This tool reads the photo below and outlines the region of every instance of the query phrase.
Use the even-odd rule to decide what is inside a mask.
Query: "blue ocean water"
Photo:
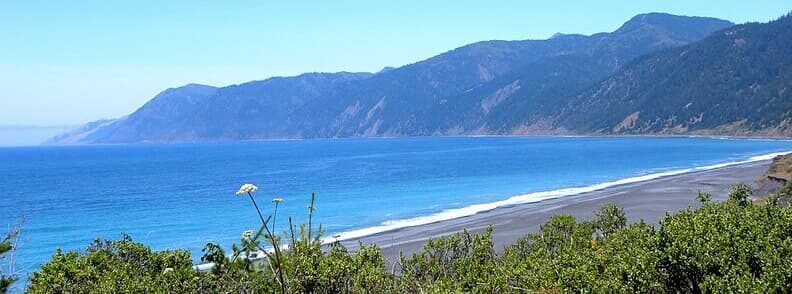
[[[278,213],[277,223],[283,229],[289,215],[299,223],[305,219],[310,193],[316,191],[316,222],[323,224],[328,236],[383,225],[408,225],[413,218],[505,199],[515,195],[573,187],[580,187],[653,173],[745,160],[755,155],[792,150],[792,141],[719,139],[714,138],[596,137],[436,137],[426,138],[350,139],[212,143],[0,148],[0,224],[11,224],[24,217],[21,245],[17,257],[19,269],[29,273],[48,259],[55,249],[82,250],[96,237],[119,238],[124,232],[156,249],[187,248],[197,260],[205,243],[214,242],[227,246],[237,241],[243,230],[256,228],[259,220],[248,199],[233,195],[241,184],[249,182],[259,186],[256,198],[265,211],[271,211],[273,196],[285,199]]]

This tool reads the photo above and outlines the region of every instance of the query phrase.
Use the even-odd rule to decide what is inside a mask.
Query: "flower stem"
[[[287,288],[286,286],[286,282],[283,276],[283,269],[281,263],[281,256],[280,247],[277,241],[276,237],[269,229],[268,225],[260,211],[260,210],[250,192],[247,192],[248,195],[257,211],[257,212],[274,248],[277,271],[275,273],[277,276],[278,281],[281,287],[283,293],[286,293]]]
[[[308,240],[306,241],[310,242],[312,239],[312,219],[314,211],[314,207],[315,193],[311,192],[310,204],[308,208],[309,210],[308,230]]]
[[[256,209],[262,223],[265,227],[267,225],[265,220],[264,220],[263,216],[260,211],[260,210],[250,192],[247,193],[253,204],[255,208]]]
[[[279,204],[280,203],[276,202],[272,220],[272,231],[277,233],[276,226],[275,227],[277,212],[278,208]]]

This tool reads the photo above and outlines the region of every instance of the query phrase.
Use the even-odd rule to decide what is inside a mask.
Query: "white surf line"
[[[731,166],[767,160],[772,159],[777,156],[792,153],[792,151],[785,151],[754,156],[745,160],[728,162],[697,167],[667,171],[625,178],[613,181],[600,183],[588,186],[580,187],[563,188],[555,190],[535,192],[518,195],[502,200],[487,203],[475,204],[460,208],[449,209],[433,214],[406,219],[386,221],[380,225],[343,232],[334,237],[326,237],[322,239],[323,243],[328,243],[358,238],[403,228],[423,225],[458,218],[469,216],[488,211],[505,206],[532,203],[567,196],[571,196],[605,189],[616,186],[646,181],[694,172],[711,170]]]

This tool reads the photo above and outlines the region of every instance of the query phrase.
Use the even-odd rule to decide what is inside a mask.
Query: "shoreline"
[[[353,250],[358,247],[358,242],[378,245],[389,264],[397,261],[400,253],[411,254],[421,249],[426,240],[452,234],[466,229],[472,232],[480,232],[493,225],[492,235],[495,249],[499,251],[513,242],[529,233],[538,231],[540,225],[555,214],[569,214],[580,220],[591,218],[594,211],[605,204],[613,203],[624,209],[629,222],[642,220],[654,225],[668,212],[675,212],[697,204],[695,197],[699,191],[712,194],[712,201],[722,201],[726,198],[731,187],[736,184],[744,183],[754,187],[756,181],[768,168],[774,156],[790,152],[780,152],[755,156],[743,161],[730,162],[700,167],[655,173],[650,179],[619,182],[625,179],[610,182],[605,187],[564,195],[558,195],[529,202],[502,203],[491,208],[456,217],[413,225],[396,227],[367,234],[339,239],[342,244]],[[381,228],[387,224],[373,228]],[[366,228],[357,231],[372,229]]]
[[[325,242],[331,242],[337,240],[342,241],[360,238],[403,228],[430,224],[473,215],[493,210],[502,207],[532,203],[564,197],[574,196],[629,184],[646,182],[666,177],[717,169],[725,167],[766,160],[770,160],[777,156],[792,153],[787,151],[756,155],[742,160],[724,162],[701,166],[668,170],[616,179],[584,186],[563,187],[557,189],[531,192],[514,195],[504,199],[467,205],[462,207],[446,209],[438,212],[404,219],[388,220],[378,225],[365,227],[340,233],[332,239],[326,238]]]
[[[294,141],[317,140],[331,140],[382,139],[415,138],[490,138],[549,137],[563,137],[608,138],[698,138],[721,139],[767,140],[778,141],[792,141],[792,137],[780,135],[776,136],[760,135],[716,135],[694,134],[556,134],[548,133],[546,134],[472,134],[450,135],[427,135],[423,136],[419,135],[395,136],[361,136],[339,137],[309,137],[295,138],[289,137],[267,138],[231,139],[176,140],[168,141],[145,141],[118,143],[75,143],[63,144],[42,142],[34,145],[23,145],[19,146],[11,145],[4,147],[68,146],[110,146],[123,145],[192,144],[215,143],[258,142]]]

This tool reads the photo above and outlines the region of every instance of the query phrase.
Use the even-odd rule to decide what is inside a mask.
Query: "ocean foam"
[[[573,187],[547,191],[535,192],[513,196],[506,199],[487,203],[475,204],[460,208],[449,209],[433,214],[406,219],[387,221],[378,226],[368,227],[341,233],[333,238],[325,238],[323,242],[339,241],[353,239],[403,228],[428,224],[458,218],[469,216],[488,211],[501,207],[519,204],[535,203],[540,201],[601,190],[610,187],[646,181],[693,172],[711,170],[731,166],[773,159],[777,156],[792,153],[792,151],[787,151],[754,156],[745,160],[720,163],[704,166],[667,171],[637,176],[581,187]]]

